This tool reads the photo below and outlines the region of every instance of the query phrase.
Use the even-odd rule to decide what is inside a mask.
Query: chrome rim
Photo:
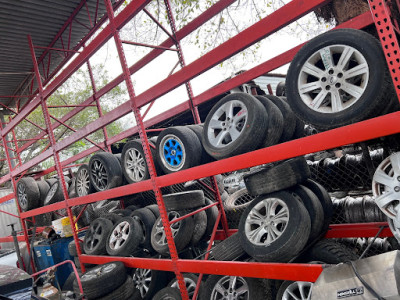
[[[236,100],[232,100],[225,103],[215,111],[210,120],[207,130],[207,136],[208,140],[212,146],[218,148],[222,148],[227,146],[234,142],[239,138],[243,131],[246,125],[248,117],[248,113],[246,105],[242,101]]]
[[[101,161],[97,160],[93,160],[92,165],[92,170],[91,170],[94,181],[93,183],[99,190],[103,190],[107,189],[108,183],[108,175],[105,167]]]
[[[87,170],[85,169],[81,169],[78,173],[76,177],[76,182],[77,192],[78,196],[84,196],[88,194],[89,193],[90,183],[89,174]]]
[[[98,222],[95,221],[89,229],[90,233],[86,238],[85,236],[85,241],[84,241],[89,250],[93,250],[98,244],[102,237],[103,230],[102,225]]]
[[[94,279],[99,277],[100,275],[108,273],[115,269],[116,265],[117,264],[110,263],[112,264],[103,265],[99,267],[93,269],[82,275],[81,279],[82,281]]]
[[[158,245],[163,246],[167,245],[167,237],[166,237],[161,218],[160,217],[156,224],[156,231],[154,236],[154,240]],[[174,223],[170,226],[173,238],[176,236],[179,230],[181,225],[181,221],[177,221],[179,222]],[[168,213],[168,217],[170,222],[180,217],[180,213],[173,211],[169,212]]]
[[[113,230],[109,239],[109,245],[111,249],[116,250],[122,247],[125,243],[129,236],[130,230],[130,225],[127,221],[123,221],[115,226]]]
[[[224,299],[235,300],[249,300],[249,288],[247,282],[242,277],[228,276],[224,276],[216,283],[212,291],[211,296],[212,300]]]
[[[133,275],[133,281],[135,286],[139,291],[140,293],[142,298],[144,298],[148,291],[151,283],[152,277],[152,271],[149,269],[136,269]]]
[[[289,218],[289,209],[285,202],[277,198],[267,198],[256,204],[251,210],[246,218],[244,231],[248,240],[255,245],[267,246],[280,238],[286,229]]]
[[[336,113],[344,110],[355,104],[361,98],[367,87],[370,72],[368,64],[363,55],[356,49],[350,46],[337,44],[328,46],[317,51],[313,55],[312,54],[301,68],[298,80],[298,88],[301,99],[310,109],[320,113]]]
[[[186,287],[188,293],[190,297],[192,297],[196,288],[197,281],[196,283],[192,278],[186,277],[184,275],[184,280]],[[178,282],[176,279],[171,285],[171,287],[180,289],[179,286]]]
[[[26,189],[24,184],[19,184],[17,188],[18,198],[21,208],[26,208],[28,203],[28,201],[26,193]]]
[[[137,149],[133,148],[131,148],[126,151],[124,158],[124,164],[126,173],[130,179],[134,182],[138,182],[143,180],[145,178],[146,172],[146,167],[145,160],[141,153]]]
[[[375,198],[375,202],[382,211],[384,213],[390,218],[395,218],[399,210],[400,198],[400,152],[397,152],[384,159],[375,171],[372,182],[372,191]]]
[[[182,141],[176,136],[171,134],[167,134],[167,135],[163,137],[160,143],[159,153],[163,164],[168,170],[173,171],[177,171],[181,169],[185,163],[186,159],[186,154],[185,147]]]
[[[59,184],[58,182],[55,182],[51,187],[49,191],[46,196],[44,203],[46,203],[50,202],[53,197],[55,194],[58,188]]]
[[[283,294],[282,300],[310,300],[311,298],[313,283],[310,282],[296,281],[292,283],[285,289],[285,290]]]

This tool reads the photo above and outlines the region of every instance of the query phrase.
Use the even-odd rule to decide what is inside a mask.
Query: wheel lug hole
[[[400,187],[399,186],[395,186],[394,188],[395,192],[400,192]]]
[[[331,75],[335,72],[333,71],[335,70],[331,69],[327,72]]]
[[[326,82],[327,81],[326,77],[322,77],[321,80],[322,82]]]
[[[336,83],[335,86],[336,88],[340,88],[341,86],[341,84],[340,83]]]
[[[400,183],[400,176],[398,176],[397,179]]]
[[[337,76],[338,78],[342,78],[343,77],[343,73],[338,73]]]
[[[324,88],[326,88],[326,90],[330,90],[331,87],[328,85]]]

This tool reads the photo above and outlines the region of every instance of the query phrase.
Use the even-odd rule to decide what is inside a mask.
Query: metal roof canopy
[[[73,55],[83,44],[106,18],[104,0],[20,0],[16,1],[0,0],[0,110],[4,109],[4,105],[10,107],[21,107],[29,101],[31,95],[36,89],[36,82],[33,78],[33,66],[28,43],[27,35],[31,35],[33,41],[36,48],[35,51],[38,62],[41,66],[41,73],[44,83],[48,82],[55,74]],[[118,5],[123,1],[112,1]],[[17,97],[22,95],[26,97]]]

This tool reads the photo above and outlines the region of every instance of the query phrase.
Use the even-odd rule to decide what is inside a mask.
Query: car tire
[[[154,253],[154,250],[151,244],[151,235],[152,229],[155,223],[157,218],[156,218],[151,210],[145,207],[145,208],[138,209],[132,212],[130,216],[134,219],[137,220],[141,227],[143,233],[143,237],[139,245],[143,248],[147,250],[151,253]]]
[[[287,262],[294,257],[299,254],[306,244],[309,238],[311,226],[310,217],[304,205],[295,198],[289,192],[281,191],[261,196],[252,201],[243,213],[239,225],[240,240],[243,248],[248,254],[258,261],[273,262]],[[266,221],[271,222],[263,225]],[[263,226],[268,226],[267,230]],[[270,217],[273,217],[272,222]]]
[[[208,154],[218,160],[244,153],[257,149],[263,141],[265,137],[267,128],[268,120],[267,112],[261,102],[249,94],[243,93],[234,93],[226,96],[222,99],[212,108],[208,114],[204,124],[202,143]],[[227,112],[232,115],[232,120],[227,116]],[[229,123],[236,122],[234,127]],[[223,127],[227,133],[223,134]],[[224,117],[225,115],[225,120],[219,120]],[[245,119],[243,124],[243,117]]]
[[[166,129],[161,132],[157,139],[156,148],[156,159],[163,172],[167,174],[190,168],[199,165],[201,161],[201,151],[198,150],[202,148],[201,143],[194,132],[191,129],[181,126],[171,127]]]
[[[369,34],[360,30],[350,29],[339,29],[319,35],[311,40],[297,52],[289,67],[286,81],[287,95],[290,104],[297,116],[305,122],[321,130],[326,130],[358,122],[365,119],[379,115],[390,102],[394,95],[394,91],[386,65],[383,51],[379,42],[376,38]],[[333,106],[331,99],[333,94],[336,100]]]
[[[187,191],[176,193],[165,195],[163,197],[165,205],[167,211],[177,211],[191,209],[200,208],[198,207],[204,206],[205,202],[204,192],[201,190],[196,190],[194,191]]]
[[[50,188],[49,184],[45,181],[40,180],[35,182],[37,183],[40,195],[40,199],[39,204],[40,206],[44,206],[44,201]]]
[[[168,287],[166,287],[157,292],[153,298],[153,300],[181,300],[182,298],[180,291],[178,288]]]
[[[93,221],[86,232],[83,245],[84,252],[89,255],[97,255],[106,254],[106,244],[108,240],[107,238],[110,232],[113,227],[112,221],[102,218],[98,218]]]
[[[222,261],[233,261],[238,259],[244,255],[246,254],[246,253],[243,248],[240,241],[240,236],[237,232],[229,237],[215,245],[211,250],[211,252],[210,257],[215,260]]]
[[[132,270],[132,274],[133,282],[135,289],[134,293],[132,298],[134,299],[151,300],[154,295],[160,290],[166,286],[168,281],[167,272],[159,271],[158,270],[142,269],[137,268]]]
[[[268,168],[264,168],[248,174],[244,176],[244,181],[249,194],[253,196],[257,196],[283,190],[294,186],[306,180],[310,175],[310,170],[304,157],[298,157],[282,162],[275,166]]]
[[[132,140],[124,145],[122,152],[121,161],[122,171],[124,176],[128,183],[134,183],[138,182],[143,181],[150,178],[150,176],[146,160],[141,141],[139,140]]]
[[[31,177],[22,177],[24,178],[20,178],[17,184],[17,197],[19,205],[22,211],[24,212],[38,207],[40,200],[40,193],[39,188],[36,181]]]
[[[117,157],[110,153],[106,152],[101,152],[96,154],[91,157],[89,162],[90,176],[90,180],[94,189],[97,191],[102,191],[114,188],[120,186],[122,183],[122,172],[121,165]]]
[[[111,256],[129,256],[134,254],[138,248],[140,243],[143,239],[143,232],[140,223],[135,219],[131,217],[123,217],[116,223],[110,231],[107,238],[106,247],[107,254]]]

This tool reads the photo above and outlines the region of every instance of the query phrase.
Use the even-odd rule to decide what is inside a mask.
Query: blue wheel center
[[[167,163],[172,166],[177,166],[182,162],[183,156],[183,152],[181,144],[177,140],[173,139],[169,139],[165,142],[164,147],[164,157]]]

